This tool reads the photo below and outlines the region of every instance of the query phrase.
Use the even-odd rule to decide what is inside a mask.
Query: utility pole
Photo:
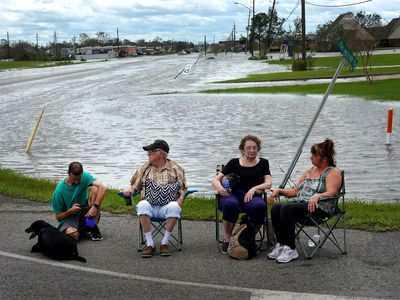
[[[57,55],[57,38],[56,31],[54,31],[53,39],[54,49],[54,56],[56,59]]]
[[[235,47],[236,41],[236,33],[235,22],[233,26],[233,31],[232,35],[233,39],[233,47]]]
[[[7,59],[10,60],[10,45],[9,38],[9,34],[7,31]]]
[[[118,58],[119,56],[120,51],[119,48],[119,35],[118,26],[117,28],[117,48]]]
[[[301,12],[302,18],[301,16],[302,32],[302,60],[305,61],[306,59],[306,29],[305,12],[305,0],[301,0]]]
[[[206,36],[204,36],[204,45],[205,55],[206,57],[207,49],[207,43]]]
[[[267,34],[267,39],[268,47],[270,47],[271,41],[271,34],[272,26],[274,15],[275,6],[276,0],[273,0],[273,2],[271,12],[269,23],[269,26]]]
[[[249,51],[249,36],[250,20],[250,16],[251,12],[249,8],[248,15],[248,19],[246,31],[246,54],[247,56],[247,52]]]
[[[36,54],[38,57],[38,35],[36,32]],[[39,57],[35,58],[38,59],[38,58]]]
[[[255,0],[253,0],[252,19],[251,36],[251,55],[253,58],[254,54],[254,25],[255,9]]]
[[[73,56],[75,59],[76,51],[76,36],[74,35],[72,39],[73,47]]]

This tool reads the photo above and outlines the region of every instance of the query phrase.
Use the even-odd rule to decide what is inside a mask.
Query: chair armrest
[[[331,215],[335,214],[338,201],[338,199],[341,197],[339,196],[333,196],[329,197],[321,197],[319,201],[318,202],[318,207],[330,215]]]
[[[193,193],[198,192],[198,190],[196,189],[191,189],[189,188],[185,193],[184,198],[185,198],[189,195]]]
[[[132,195],[125,196],[123,192],[121,191],[117,193],[118,195],[119,196],[125,199],[126,203],[127,207],[128,206],[132,205],[133,201],[131,200],[141,192],[137,191],[136,191],[131,194]]]

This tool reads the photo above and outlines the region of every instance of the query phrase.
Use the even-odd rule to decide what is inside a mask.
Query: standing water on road
[[[26,174],[57,179],[65,178],[69,162],[77,160],[100,181],[113,188],[127,187],[132,174],[148,157],[141,147],[159,138],[164,139],[171,145],[170,158],[180,163],[186,170],[189,185],[204,193],[212,193],[211,182],[215,174],[215,166],[241,154],[238,149],[240,139],[246,134],[256,134],[263,142],[260,154],[270,161],[274,188],[280,184],[290,164],[322,99],[322,95],[254,94],[200,94],[195,91],[222,86],[211,82],[242,77],[252,73],[267,73],[284,71],[283,67],[248,60],[244,55],[222,55],[207,59],[202,58],[186,72],[174,79],[181,70],[197,60],[197,55],[156,57],[145,57],[81,64],[52,68],[19,70],[0,72],[0,118],[1,122],[0,141],[0,167],[10,168]],[[386,132],[386,111],[389,106],[399,109],[399,104],[364,100],[358,98],[330,96],[311,133],[292,176],[293,181],[297,181],[304,169],[310,165],[309,154],[311,145],[328,137],[333,139],[336,145],[338,167],[345,169],[347,197],[361,199],[395,200],[400,201],[400,188],[398,181],[400,171],[399,139],[396,135],[397,127],[395,123],[391,146],[385,146]],[[24,152],[26,143],[38,114],[45,105],[46,108],[29,155]]]

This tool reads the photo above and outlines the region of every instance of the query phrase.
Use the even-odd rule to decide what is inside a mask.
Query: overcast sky
[[[81,32],[94,37],[97,32],[102,31],[115,38],[118,27],[120,39],[129,39],[133,41],[143,38],[147,40],[152,40],[157,36],[164,40],[185,40],[197,43],[203,40],[205,35],[209,42],[227,39],[235,23],[238,39],[241,35],[246,36],[246,27],[248,19],[248,13],[252,8],[253,0],[236,0],[244,5],[234,4],[235,0],[113,0],[0,0],[0,39],[6,39],[8,31],[10,41],[24,40],[35,43],[37,33],[40,44],[47,44],[53,41],[54,31],[58,42],[71,41],[74,36],[78,37]],[[314,32],[317,25],[332,21],[340,14],[350,11],[355,12],[362,10],[368,13],[377,13],[387,22],[400,16],[400,0],[350,0],[327,1],[323,0],[308,0],[306,6],[306,32]],[[286,19],[290,13],[298,4],[298,0],[278,0],[276,6],[279,16]],[[266,12],[273,0],[255,0],[255,13]],[[301,15],[301,9],[299,4],[284,26],[293,25],[294,18]],[[353,6],[333,7],[322,7],[314,5],[346,5],[353,3],[361,3]]]

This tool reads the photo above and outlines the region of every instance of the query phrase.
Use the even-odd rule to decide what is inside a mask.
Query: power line
[[[371,0],[364,0],[366,1],[357,2],[348,4],[336,5],[323,5],[307,2],[305,2],[309,5],[311,5],[321,7],[342,7],[351,6],[364,3],[373,1]]]
[[[275,41],[278,36],[279,33],[284,23],[289,19],[293,12],[297,9],[301,2],[301,0],[298,0],[295,6],[286,19],[283,19],[283,20],[277,32],[270,45],[268,51],[267,49],[266,56],[270,52]]]
[[[298,0],[295,6],[286,19],[285,18],[283,23],[287,21],[293,13],[298,7],[300,5],[300,1],[302,0]]]

